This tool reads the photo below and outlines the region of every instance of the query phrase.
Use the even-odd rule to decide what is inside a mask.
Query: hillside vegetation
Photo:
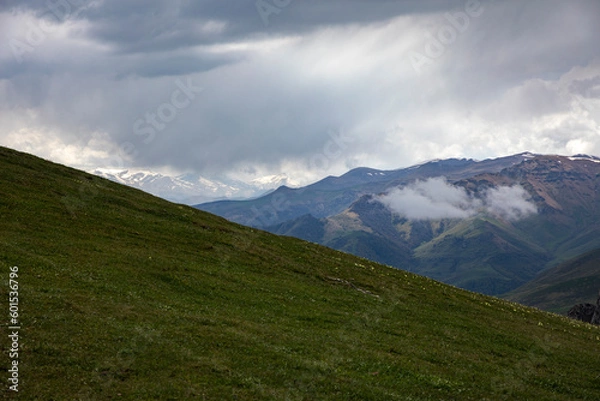
[[[0,147],[0,265],[3,284],[0,290],[6,308],[10,266],[18,266],[20,335],[18,400],[190,400],[600,400],[600,331],[595,327],[505,301],[454,288],[425,278],[296,239],[277,236],[235,224],[193,208],[169,203],[139,191],[27,155]],[[1,397],[8,400],[17,395],[8,389],[8,337],[2,334],[3,360]],[[7,312],[4,327],[9,325]]]
[[[530,282],[520,287],[506,295],[507,299],[516,301],[542,309],[564,314],[572,307],[577,304],[584,303],[596,304],[600,287],[600,248],[563,263],[544,272]]]
[[[492,189],[517,187],[525,191],[527,201],[538,212],[511,219],[485,210],[464,218],[409,218],[393,211],[377,199],[383,199],[377,194],[364,195],[339,214],[318,219],[307,216],[267,228],[270,232],[302,238],[379,262],[405,269],[466,289],[492,295],[505,294],[535,278],[539,272],[600,246],[600,159],[589,156],[577,156],[573,157],[533,155],[525,160],[512,164],[498,172],[478,174],[452,183],[452,189],[465,191],[481,200]],[[447,206],[439,192],[449,187],[437,185],[437,189],[430,194],[431,198]],[[506,207],[516,200],[515,196],[507,196],[496,204]],[[420,171],[419,167],[409,171]]]

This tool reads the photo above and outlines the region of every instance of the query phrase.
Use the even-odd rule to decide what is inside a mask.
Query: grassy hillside
[[[539,270],[543,268],[548,258],[543,249],[524,238],[521,233],[509,224],[490,216],[479,215],[474,217],[460,221],[441,235],[415,249],[415,257],[418,262],[418,266],[415,271],[433,278],[452,283],[458,286],[479,292],[491,294],[501,294],[532,279]]]
[[[9,267],[18,266],[20,321],[19,400],[150,400],[515,400],[599,400],[600,329],[504,301],[472,293],[299,240],[277,236],[239,226],[192,208],[171,204],[141,192],[23,154],[0,148],[0,274],[3,278],[0,293],[7,311]],[[2,334],[2,399],[15,397],[8,389],[8,337]],[[5,331],[9,323],[5,312]]]
[[[600,290],[600,248],[570,260],[544,272],[530,282],[507,294],[506,298],[543,309],[563,314],[576,304],[583,303],[590,303],[595,304]]]

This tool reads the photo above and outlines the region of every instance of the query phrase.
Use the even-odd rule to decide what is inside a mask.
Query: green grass
[[[19,266],[21,336],[19,400],[189,400],[596,400],[600,398],[600,329],[498,299],[472,293],[293,238],[280,237],[231,223],[190,207],[172,204],[141,192],[23,154],[0,147],[0,275],[3,283],[0,293],[7,311],[9,266]],[[3,334],[2,399],[16,396],[7,389],[8,339]]]
[[[547,256],[543,249],[524,239],[522,234],[511,225],[483,215],[479,215],[453,224],[451,228],[432,240],[425,243],[416,248],[414,254],[417,264],[413,271],[464,288],[488,294],[502,294],[534,278],[536,274],[545,264]]]

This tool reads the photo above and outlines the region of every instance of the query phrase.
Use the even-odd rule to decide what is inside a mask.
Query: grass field
[[[14,151],[0,147],[0,295],[5,309],[3,327],[9,332],[8,299],[10,266],[18,266],[19,330],[19,393],[9,390],[10,340],[3,334],[2,386],[0,396],[4,399],[41,400],[531,400],[600,400],[600,329],[561,317],[460,289],[293,238],[280,237],[238,225],[189,207],[172,204],[144,193]]]

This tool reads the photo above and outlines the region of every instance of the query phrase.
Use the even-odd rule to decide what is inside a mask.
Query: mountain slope
[[[305,187],[292,189],[284,186],[265,196],[256,199],[244,201],[235,201],[229,200],[212,202],[196,205],[199,209],[213,213],[235,222],[260,228],[271,227],[308,214],[318,218],[332,216],[342,212],[365,194],[376,194],[397,186],[406,184],[415,180],[441,176],[445,176],[450,180],[458,180],[485,172],[498,172],[505,168],[534,156],[528,153],[480,161],[469,159],[458,159],[438,160],[403,169],[385,171],[367,168],[356,168],[339,177],[328,177],[316,183]]]
[[[493,298],[475,294],[296,239],[277,236],[235,224],[192,208],[173,204],[131,188],[11,150],[0,148],[0,261],[5,279],[0,296],[6,300],[9,266],[18,266],[20,335],[19,364],[19,399],[127,399],[273,400],[278,399],[362,400],[493,399],[598,400],[600,391],[596,376],[600,366],[600,332],[591,326]],[[11,397],[6,382],[0,389],[2,399]],[[2,366],[6,381],[9,360],[6,356]],[[4,350],[9,348],[7,335],[1,336]]]
[[[433,218],[410,219],[391,211],[389,205],[384,206],[381,195],[364,195],[343,212],[312,223],[311,233],[319,232],[315,227],[320,224],[321,239],[312,236],[310,240],[383,263],[406,269],[470,290],[496,295],[510,291],[534,278],[537,273],[560,262],[600,246],[600,160],[587,156],[572,157],[529,155],[525,160],[495,173],[484,173],[458,180],[450,185],[438,182],[426,198],[422,195],[423,187],[410,190],[404,199],[414,209],[431,199],[444,207],[454,207],[439,200],[449,191],[478,206],[461,218]],[[307,228],[299,221],[267,227],[270,232],[306,238]],[[510,205],[538,209],[536,213],[511,218]],[[482,207],[484,200],[492,189],[497,191],[491,206]],[[518,199],[519,192],[511,191],[513,187],[520,188],[529,199]]]
[[[595,304],[600,288],[600,248],[586,253],[543,272],[533,280],[509,293],[505,298],[542,309],[564,314],[573,306],[580,303],[590,303]]]
[[[451,230],[436,238],[414,249],[415,263],[413,271],[471,290],[491,294],[502,294],[532,279],[538,272],[544,268],[549,259],[547,252],[541,247],[523,241],[522,234],[487,216],[480,216],[460,222]]]

